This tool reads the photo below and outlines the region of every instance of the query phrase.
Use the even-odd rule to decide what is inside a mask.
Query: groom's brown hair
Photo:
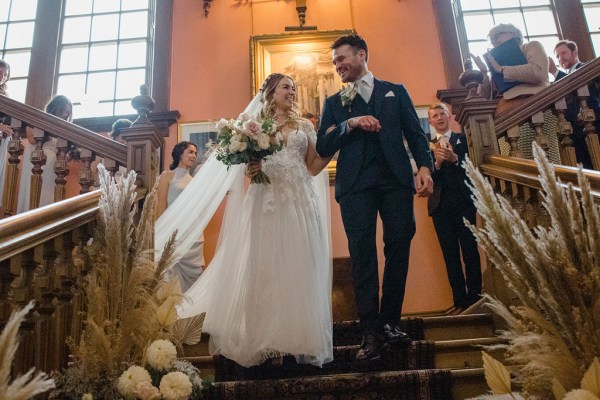
[[[368,61],[368,47],[366,41],[360,36],[356,34],[352,34],[344,36],[337,39],[330,47],[332,50],[337,48],[343,45],[350,45],[353,49],[353,53],[356,54],[360,50],[364,50],[366,54],[365,61],[369,62]]]

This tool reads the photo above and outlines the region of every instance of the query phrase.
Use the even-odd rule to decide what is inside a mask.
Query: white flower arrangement
[[[283,148],[283,138],[277,126],[272,118],[258,119],[251,118],[248,114],[243,113],[236,119],[227,120],[222,119],[217,122],[216,127],[218,131],[217,142],[214,146],[217,154],[216,158],[228,166],[247,163],[261,160],[267,156],[275,153]],[[266,184],[270,183],[268,176],[262,171],[252,178],[252,182]]]
[[[194,393],[194,398],[200,398],[203,382],[199,375],[199,370],[187,361],[176,360],[176,348],[172,343],[166,340],[161,339],[155,341],[149,345],[146,351],[147,359],[147,364],[146,368],[136,365],[130,366],[117,380],[118,392],[127,398],[133,398],[141,400],[186,400]]]

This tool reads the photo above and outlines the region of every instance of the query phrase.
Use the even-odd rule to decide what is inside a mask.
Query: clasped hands
[[[458,157],[454,151],[453,151],[452,147],[448,142],[444,141],[439,141],[434,145],[433,150],[435,157],[435,165],[436,169],[440,169],[444,161],[451,163],[455,163],[458,161]]]

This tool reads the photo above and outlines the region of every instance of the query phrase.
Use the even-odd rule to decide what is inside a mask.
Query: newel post
[[[469,157],[473,164],[477,167],[485,162],[486,156],[493,154],[500,154],[498,142],[496,135],[494,118],[497,102],[497,100],[487,100],[480,95],[477,90],[483,79],[483,74],[479,71],[472,69],[472,63],[470,59],[465,62],[465,71],[461,74],[460,79],[461,84],[469,90],[466,100],[460,104],[456,118],[457,122],[461,125],[466,135],[468,143]]]
[[[164,140],[162,136],[148,118],[148,114],[153,110],[155,103],[153,99],[149,96],[148,88],[145,84],[140,87],[140,95],[132,99],[132,106],[137,111],[138,117],[130,127],[122,130],[122,134],[127,143],[127,170],[136,170],[137,176],[137,185],[151,190],[157,178],[160,168],[159,164],[160,160],[160,150],[164,143]]]

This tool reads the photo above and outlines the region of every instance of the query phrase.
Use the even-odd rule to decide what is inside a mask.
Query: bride
[[[315,151],[316,134],[312,123],[300,117],[295,98],[295,84],[291,78],[282,74],[272,74],[265,81],[261,90],[244,112],[250,115],[275,118],[284,139],[284,148],[260,162],[228,169],[213,157],[205,164],[185,190],[157,222],[156,248],[160,249],[174,230],[178,229],[178,244],[175,258],[183,254],[195,230],[203,229],[225,195],[229,191],[219,242],[214,258],[205,271],[187,292],[178,312],[180,319],[206,312],[203,329],[210,334],[209,349],[212,354],[220,354],[246,367],[259,364],[271,358],[292,354],[299,363],[308,363],[320,366],[332,360],[331,265],[329,226],[328,173],[322,172],[329,160],[320,158]],[[243,174],[251,177],[261,169],[269,176],[272,184],[251,184],[244,197]],[[190,222],[190,214],[198,217]]]

